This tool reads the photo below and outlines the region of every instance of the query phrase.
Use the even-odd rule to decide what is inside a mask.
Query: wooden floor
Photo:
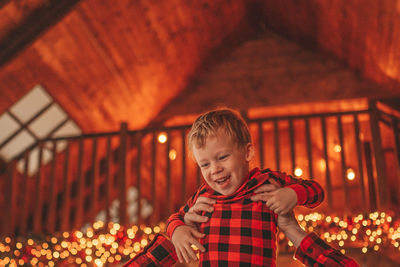
[[[351,257],[356,260],[358,264],[362,267],[400,267],[400,262],[396,262],[381,254],[382,253],[372,252],[364,254],[355,249],[347,252],[347,256]],[[277,265],[278,267],[282,266],[287,267],[298,267],[303,266],[301,263],[293,259],[293,254],[279,254],[277,260]],[[194,262],[189,264],[176,264],[175,267],[198,267],[198,262]]]

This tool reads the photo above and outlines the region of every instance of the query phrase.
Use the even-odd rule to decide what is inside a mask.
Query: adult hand
[[[292,189],[287,187],[281,188],[279,184],[275,181],[271,179],[271,184],[262,185],[253,192],[256,194],[251,197],[251,201],[264,201],[269,208],[278,215],[287,213],[291,211],[297,204],[297,196],[296,192]]]
[[[192,227],[186,225],[182,225],[177,227],[174,231],[172,235],[171,241],[175,248],[177,255],[178,259],[182,264],[184,260],[188,263],[192,261],[192,260],[196,261],[197,257],[192,247],[192,245],[196,246],[201,252],[205,252],[205,248],[204,248],[197,239],[202,238],[206,235],[199,232]]]
[[[289,213],[283,214],[278,215],[277,220],[278,227],[279,227],[281,231],[285,232],[289,230],[290,229],[300,227],[296,219],[293,211],[290,211]]]
[[[279,228],[292,243],[297,248],[299,247],[302,241],[307,235],[307,233],[301,228],[296,219],[293,211],[290,211],[289,213],[283,214],[278,215],[277,222]]]
[[[201,223],[207,222],[209,218],[206,216],[202,216],[201,213],[204,212],[213,212],[214,208],[213,209],[213,204],[215,204],[216,200],[214,199],[209,198],[200,196],[196,201],[196,202],[189,210],[185,215],[184,217],[184,221],[186,225],[197,227],[198,224]]]

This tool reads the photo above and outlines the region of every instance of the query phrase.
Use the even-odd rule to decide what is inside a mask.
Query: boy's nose
[[[213,174],[217,174],[221,172],[222,171],[222,167],[218,164],[212,164],[211,169],[211,173]]]

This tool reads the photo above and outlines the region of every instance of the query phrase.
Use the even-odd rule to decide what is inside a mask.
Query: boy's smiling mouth
[[[228,175],[226,176],[215,180],[215,183],[220,184],[218,185],[223,185],[224,184],[230,179],[231,175]]]

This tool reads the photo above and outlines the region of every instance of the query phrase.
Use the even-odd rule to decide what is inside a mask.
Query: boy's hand
[[[202,252],[205,252],[205,248],[199,243],[198,238],[202,238],[206,235],[199,232],[192,227],[186,225],[178,226],[173,232],[171,240],[176,250],[177,256],[181,264],[184,260],[188,263],[192,261],[192,260],[196,261],[197,257],[191,246],[194,245]]]
[[[189,210],[185,215],[184,217],[184,221],[186,225],[197,227],[197,224],[206,222],[209,218],[205,216],[200,215],[201,212],[213,212],[213,204],[215,204],[216,200],[214,199],[209,198],[200,196],[196,201],[196,202]]]
[[[254,191],[255,195],[251,197],[251,201],[264,201],[269,208],[278,215],[287,213],[295,207],[297,203],[297,194],[293,189],[289,188],[280,188],[280,185],[275,181],[271,179],[271,184],[262,185],[262,186],[258,188]]]

